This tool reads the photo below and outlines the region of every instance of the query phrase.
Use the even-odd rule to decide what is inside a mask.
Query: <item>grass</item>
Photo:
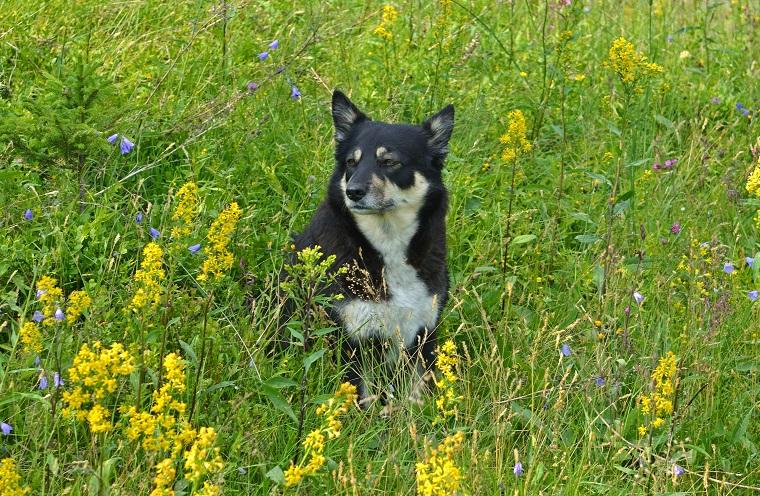
[[[0,459],[13,459],[20,486],[35,494],[148,494],[155,489],[156,464],[169,457],[176,473],[168,479],[176,494],[214,494],[204,480],[228,494],[416,494],[415,467],[448,435],[463,432],[462,448],[452,456],[462,478],[456,494],[743,494],[760,490],[760,406],[758,305],[747,292],[760,289],[760,262],[749,268],[744,259],[760,253],[756,213],[760,200],[744,187],[759,158],[758,10],[754,1],[665,2],[488,2],[483,0],[392,3],[399,15],[383,22],[383,3],[339,2],[79,2],[7,0],[0,16],[0,420],[14,430],[0,437]],[[304,312],[292,331],[320,336],[306,346],[272,352],[280,306],[277,287],[292,233],[305,225],[324,194],[334,154],[329,103],[332,88],[340,88],[375,119],[418,123],[450,102],[456,106],[456,125],[444,177],[451,194],[448,222],[451,293],[438,332],[457,344],[457,413],[436,423],[435,391],[422,407],[402,403],[389,419],[349,408],[339,437],[325,443],[326,464],[295,487],[284,487],[284,472],[299,449],[299,426],[309,433],[325,420],[314,411],[337,391],[342,379],[336,332],[320,313]],[[134,366],[103,399],[112,428],[104,433],[61,412],[77,382],[70,372],[82,345],[122,343]],[[150,450],[127,434],[129,405],[146,412],[170,374],[160,367],[170,352],[181,356],[186,364],[170,395],[186,406],[166,415],[191,422],[194,428],[212,427],[216,435],[206,453],[196,435],[177,452]],[[41,276],[55,277],[65,296],[84,289],[93,302],[76,324],[41,325],[40,353],[24,349],[19,330],[42,305],[35,295]],[[234,262],[223,278],[199,282],[210,224],[233,201],[243,210],[229,243]],[[163,233],[157,242],[164,252],[159,306],[130,310],[150,226]],[[656,417],[642,412],[641,398],[656,391],[652,371],[669,351],[677,357],[677,372],[671,377],[673,414],[662,414],[663,426],[638,433]],[[665,72],[627,85],[608,65],[609,48],[622,35]],[[177,190],[190,180],[199,186],[197,214],[187,235],[172,240]],[[513,109],[524,112],[531,151],[505,162],[500,141]],[[212,458],[216,446],[224,466],[209,465],[194,479],[189,457]],[[288,290],[311,305],[317,296],[299,292],[321,276],[317,270]],[[125,156],[105,139],[118,132],[136,145]],[[263,61],[258,56],[275,38],[281,44]],[[0,481],[0,494],[13,494],[10,475]],[[66,385],[55,389],[52,373],[59,371]],[[205,246],[196,256],[185,249],[196,242]],[[652,170],[672,158],[676,166]]]

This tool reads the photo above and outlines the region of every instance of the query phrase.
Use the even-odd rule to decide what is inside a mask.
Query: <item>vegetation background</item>
[[[760,370],[759,233],[760,7],[755,0],[651,1],[394,1],[118,1],[4,0],[0,9],[0,417],[0,494],[402,494],[743,494],[760,490]],[[323,195],[334,162],[329,97],[339,87],[376,120],[419,122],[448,103],[456,104],[456,125],[444,179],[451,193],[448,226],[452,293],[437,332],[456,344],[449,372],[421,406],[400,401],[390,418],[349,408],[329,418],[343,422],[321,446],[303,446],[305,432],[321,430],[328,419],[315,411],[338,390],[342,375],[335,328],[311,306],[313,281],[325,277],[316,261],[305,261],[288,292],[307,303],[290,332],[307,344],[272,353],[279,312],[278,276],[290,249],[290,234],[305,225]],[[221,277],[200,278],[207,260],[232,253]],[[322,453],[312,474],[292,486],[291,459],[302,465]],[[181,186],[198,185],[184,216],[178,214]],[[135,293],[148,289],[157,293],[156,305],[135,303]],[[528,146],[509,154],[514,133],[523,132]],[[77,388],[94,388],[84,405],[72,400]],[[154,236],[163,258],[144,250]],[[450,390],[448,411],[435,401]],[[448,435],[450,449],[431,452]],[[172,406],[155,406],[168,393]]]

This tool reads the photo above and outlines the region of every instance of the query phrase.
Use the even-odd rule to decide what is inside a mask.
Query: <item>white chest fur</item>
[[[383,301],[372,301],[357,299],[340,303],[337,308],[349,337],[358,340],[374,337],[390,339],[406,347],[413,345],[418,332],[422,328],[432,330],[436,323],[439,307],[439,303],[436,296],[431,294],[425,284],[419,278],[415,269],[407,263],[407,248],[418,227],[417,214],[420,201],[410,201],[402,204],[388,213],[380,215],[355,215],[354,217],[360,230],[376,250],[382,255],[384,263],[383,276],[389,298]],[[423,181],[417,181],[414,193],[423,197],[427,186]]]

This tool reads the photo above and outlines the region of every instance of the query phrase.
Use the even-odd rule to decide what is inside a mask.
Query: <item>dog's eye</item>
[[[382,159],[380,162],[381,166],[386,167],[393,167],[401,164],[396,160],[388,158],[385,159]]]
[[[348,167],[352,167],[356,166],[356,161],[354,158],[350,157],[346,159],[345,164]]]

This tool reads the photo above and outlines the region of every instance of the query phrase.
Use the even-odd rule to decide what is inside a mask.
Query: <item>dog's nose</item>
[[[346,196],[353,201],[358,201],[362,199],[366,194],[366,189],[358,188],[347,188],[346,191]]]

